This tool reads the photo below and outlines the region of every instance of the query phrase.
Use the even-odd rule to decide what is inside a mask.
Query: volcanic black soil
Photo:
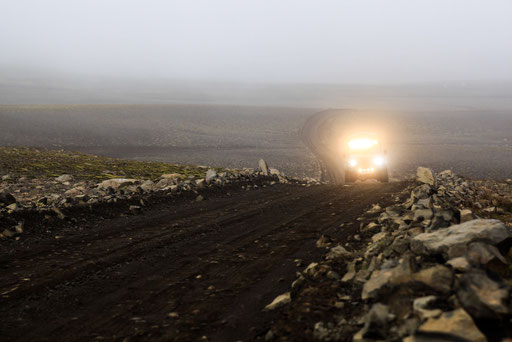
[[[261,310],[277,296],[287,291],[297,272],[321,257],[325,250],[316,247],[315,242],[323,234],[328,234],[337,242],[344,243],[353,235],[359,224],[358,217],[374,203],[389,204],[397,193],[407,185],[402,181],[386,184],[358,184],[347,186],[325,186],[277,185],[248,190],[239,188],[205,193],[206,200],[198,202],[191,197],[161,201],[154,205],[149,205],[141,215],[99,219],[110,215],[101,211],[78,217],[78,223],[40,227],[18,241],[2,241],[0,261],[0,335],[2,340],[88,341],[95,339],[122,341],[197,341],[249,341],[263,338],[274,320],[279,319],[279,312],[266,313]]]

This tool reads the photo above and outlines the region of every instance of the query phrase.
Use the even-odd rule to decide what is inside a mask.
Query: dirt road
[[[332,147],[326,144],[331,127],[336,120],[336,116],[330,111],[322,111],[310,116],[306,121],[300,130],[299,135],[302,141],[315,156],[320,164],[321,178],[322,181],[328,181],[334,184],[344,184],[344,175],[340,172],[339,163],[340,156],[332,152]]]
[[[391,203],[394,194],[404,187],[404,183],[384,184],[359,184],[348,186],[320,186],[278,185],[249,191],[232,189],[228,196],[225,191],[205,194],[208,200],[197,202],[186,199],[156,206],[140,215],[92,221],[62,232],[54,231],[50,234],[35,235],[2,247],[0,281],[0,336],[3,341],[19,340],[80,341],[98,340],[135,341],[143,340],[188,341],[249,341],[263,338],[270,325],[270,321],[277,313],[268,314],[261,311],[277,295],[287,291],[297,272],[326,251],[315,247],[316,240],[325,232],[341,243],[358,227],[357,217],[373,203]],[[300,267],[296,258],[303,260]]]

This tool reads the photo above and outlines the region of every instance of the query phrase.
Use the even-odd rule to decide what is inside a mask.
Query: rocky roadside
[[[344,245],[332,246],[328,238],[323,237],[317,243],[318,247],[328,249],[323,259],[307,266],[292,284],[290,291],[279,296],[265,308],[272,319],[272,326],[262,339],[288,341],[404,341],[409,342],[432,341],[510,341],[512,334],[512,182],[474,181],[463,178],[448,170],[435,175],[428,168],[418,168],[416,184],[406,189],[395,198],[396,205],[382,208],[376,203],[360,219],[359,234],[354,235],[353,240]]]
[[[110,207],[125,208],[120,211],[120,215],[136,215],[142,213],[145,207],[154,199],[187,197],[197,201],[203,201],[208,191],[227,189],[235,186],[247,191],[261,187],[271,186],[278,183],[300,183],[307,187],[318,183],[314,179],[298,180],[284,176],[278,170],[270,168],[264,160],[260,160],[258,169],[228,170],[221,172],[209,168],[204,177],[174,173],[162,175],[159,180],[123,178],[108,179],[98,183],[90,180],[76,180],[72,174],[65,174],[55,178],[39,178],[31,179],[24,177],[14,178],[8,175],[2,176],[0,184],[0,239],[10,239],[19,240],[31,229],[30,222],[38,224],[39,228],[46,223],[54,225],[59,222],[72,224],[77,223],[77,218],[72,214],[78,212],[87,212],[91,215],[101,214]]]

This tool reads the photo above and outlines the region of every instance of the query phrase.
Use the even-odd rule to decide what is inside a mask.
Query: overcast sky
[[[309,0],[181,0],[0,0],[0,68],[24,67],[49,69],[84,74],[180,79],[263,82],[367,83],[444,81],[449,80],[512,80],[512,0]]]

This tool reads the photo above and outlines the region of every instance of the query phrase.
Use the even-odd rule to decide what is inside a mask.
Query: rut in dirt
[[[111,219],[64,235],[58,239],[29,239],[7,255],[1,256],[0,291],[2,295],[0,309],[0,335],[6,340],[32,341],[37,340],[76,341],[96,339],[136,341],[193,341],[202,339],[210,341],[248,341],[263,338],[275,314],[263,313],[262,309],[278,295],[287,291],[297,272],[321,257],[325,250],[316,248],[315,242],[323,234],[327,234],[341,244],[359,228],[357,218],[373,203],[390,204],[395,194],[405,187],[405,182],[385,184],[359,184],[348,186],[319,186],[279,185],[248,191],[241,190],[213,195],[203,202],[183,201],[164,208],[149,210],[140,216]]]

